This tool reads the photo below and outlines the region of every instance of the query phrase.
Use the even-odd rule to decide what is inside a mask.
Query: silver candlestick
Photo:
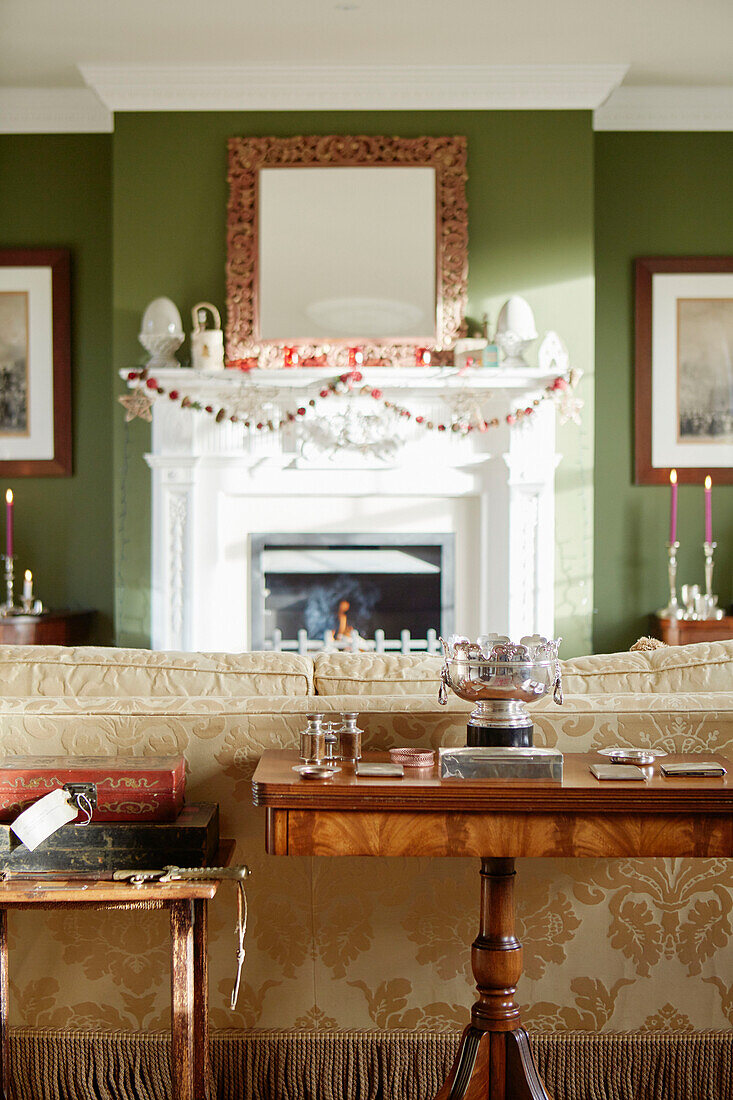
[[[680,545],[678,541],[667,543],[668,561],[668,577],[670,597],[668,606],[660,610],[658,614],[660,618],[673,619],[678,619],[682,617],[683,613],[677,599],[676,585],[677,567],[677,551]]]
[[[5,577],[6,599],[0,610],[5,615],[12,613],[14,606],[14,559],[12,555],[5,554],[3,557],[5,565]]]
[[[718,597],[712,593],[713,557],[717,542],[712,542],[704,541],[703,545],[705,560],[705,593],[704,598],[705,618],[710,619],[722,619],[723,615],[723,611],[717,607]]]

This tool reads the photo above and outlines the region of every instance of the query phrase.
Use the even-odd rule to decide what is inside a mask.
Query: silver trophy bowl
[[[562,704],[562,687],[558,651],[561,639],[550,640],[538,635],[524,637],[517,645],[504,636],[489,635],[472,642],[463,637],[453,635],[446,641],[441,638],[444,656],[438,702],[445,705],[448,687],[461,699],[475,704],[467,726],[467,745],[531,746],[533,724],[525,705],[542,698],[552,692],[556,704]]]

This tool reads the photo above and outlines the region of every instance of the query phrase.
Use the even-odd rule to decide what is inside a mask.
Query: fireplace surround
[[[512,426],[505,421],[511,410],[542,395],[554,376],[538,369],[458,371],[444,368],[373,368],[364,370],[365,383],[379,387],[390,400],[435,421],[468,404],[480,405],[485,417],[499,419],[498,427],[464,436],[426,431],[387,412],[376,414],[376,402],[358,394],[331,397],[324,411],[269,433],[249,432],[242,423],[217,422],[165,401],[153,405],[152,450],[146,457],[152,473],[152,645],[157,649],[244,651],[263,643],[252,598],[251,542],[264,536],[369,536],[385,546],[398,536],[426,543],[431,535],[454,536],[453,626],[469,636],[491,631],[513,634],[553,633],[554,532],[555,406],[543,400],[530,418]],[[157,371],[162,385],[182,387],[205,404],[238,402],[265,409],[265,421],[295,404],[307,406],[332,372],[314,369],[258,371],[245,378],[181,370]],[[360,426],[360,436],[330,429],[346,419]]]

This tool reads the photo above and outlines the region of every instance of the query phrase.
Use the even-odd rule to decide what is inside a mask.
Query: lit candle
[[[676,542],[678,500],[677,469],[672,469],[670,473],[671,498],[670,509],[670,525],[669,542],[671,544]]]
[[[709,475],[705,479],[705,487],[704,491],[705,497],[705,541],[712,544],[712,520],[711,493],[712,481]]]
[[[9,488],[6,492],[6,553],[7,557],[13,557],[13,492]]]
[[[25,570],[23,588],[23,600],[30,602],[33,598],[33,591],[32,572],[29,570]]]

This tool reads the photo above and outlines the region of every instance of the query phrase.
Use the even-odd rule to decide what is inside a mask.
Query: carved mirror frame
[[[286,343],[258,339],[258,176],[260,169],[276,167],[348,167],[405,165],[435,168],[436,179],[436,340],[428,345],[433,362],[450,361],[449,350],[457,338],[465,313],[467,292],[468,248],[466,185],[466,137],[459,136],[409,138],[331,135],[283,138],[265,137],[231,138],[228,144],[228,178],[229,186],[226,283],[227,307],[226,350],[229,361],[258,358],[260,367],[280,365]],[[360,342],[366,364],[414,364],[416,340],[401,342]],[[332,341],[326,354],[323,346],[296,344],[302,360],[320,359],[336,366],[348,365],[348,341]]]

